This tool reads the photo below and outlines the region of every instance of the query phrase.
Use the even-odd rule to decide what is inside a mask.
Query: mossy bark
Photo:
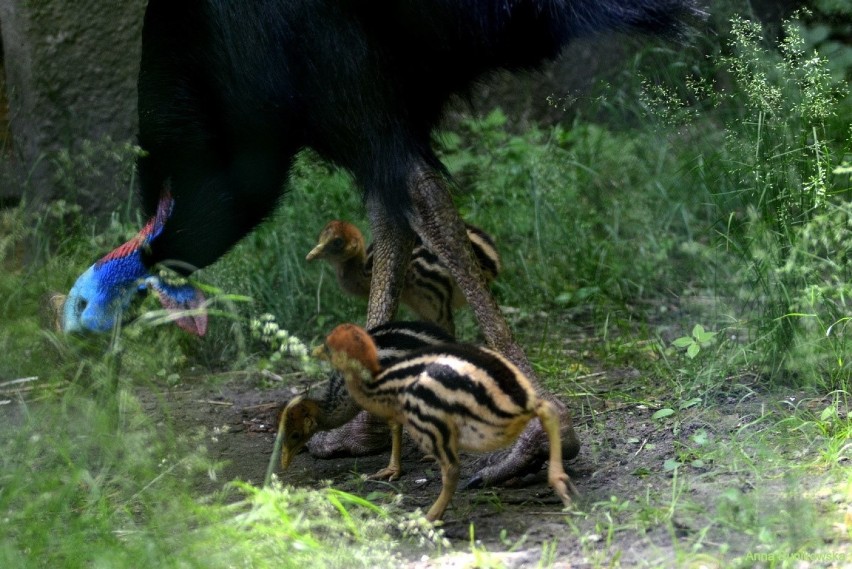
[[[105,213],[128,200],[127,165],[105,150],[111,146],[134,141],[136,127],[136,78],[138,71],[142,19],[146,1],[106,2],[99,0],[77,0],[73,2],[58,2],[46,0],[0,0],[0,29],[6,78],[5,83],[9,105],[8,122],[11,141],[10,160],[3,160],[6,171],[0,193],[24,198],[32,204],[59,197],[78,203],[90,212]],[[85,141],[90,141],[87,149],[81,150]],[[84,159],[76,158],[83,151]]]

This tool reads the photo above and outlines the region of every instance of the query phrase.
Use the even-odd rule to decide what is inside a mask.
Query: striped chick
[[[286,470],[297,455],[315,433],[329,430],[342,426],[355,418],[363,410],[349,395],[342,375],[335,370],[329,380],[326,390],[321,399],[296,396],[282,410],[279,417],[279,428],[284,430],[281,457],[281,467]],[[388,366],[418,349],[427,346],[453,342],[454,338],[436,324],[419,322],[392,322],[370,329],[369,334],[377,346],[380,365]],[[366,449],[385,446],[387,442],[387,431],[383,428],[377,432],[366,429],[358,432],[364,440],[349,441],[350,445]],[[381,436],[381,441],[365,440]]]
[[[399,475],[401,456],[401,428],[405,428],[426,453],[434,456],[440,465],[442,476],[442,491],[425,516],[432,521],[440,519],[452,498],[459,481],[459,450],[486,452],[505,447],[514,442],[530,420],[537,416],[549,438],[548,481],[566,506],[570,506],[569,490],[578,493],[563,467],[558,414],[552,403],[539,397],[529,379],[510,361],[490,349],[460,344],[447,344],[423,348],[382,369],[375,343],[365,330],[353,324],[343,324],[332,330],[323,346],[314,353],[330,360],[333,366],[343,374],[347,389],[355,401],[369,412],[387,420],[392,425],[393,443],[389,467],[377,474]]]
[[[467,304],[464,296],[444,265],[417,239],[406,275],[400,300],[422,319],[437,323],[450,333],[454,335],[453,311]],[[363,235],[357,227],[345,221],[332,220],[323,229],[314,248],[306,255],[306,260],[323,259],[330,263],[334,269],[339,285],[348,294],[364,297],[369,295],[372,272],[372,245],[367,248]],[[492,238],[485,231],[466,223],[466,231],[479,266],[487,284],[493,281],[501,271],[501,261]]]

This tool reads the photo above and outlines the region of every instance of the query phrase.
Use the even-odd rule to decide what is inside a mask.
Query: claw
[[[569,477],[563,474],[564,475],[559,476],[554,479],[550,480],[550,484],[562,501],[566,508],[572,508],[573,503],[568,493],[576,493],[577,491]]]
[[[580,492],[574,484],[570,477],[565,477],[567,478],[566,482],[568,489],[569,492],[575,496],[578,497],[580,496]]]
[[[393,481],[400,478],[401,473],[400,469],[391,467],[386,467],[371,475],[366,478],[369,480],[382,480]]]
[[[461,490],[464,491],[480,489],[485,486],[484,480],[482,476],[480,471],[472,477],[465,482],[461,484]]]

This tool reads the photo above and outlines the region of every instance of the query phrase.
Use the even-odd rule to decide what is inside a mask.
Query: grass
[[[459,181],[457,202],[465,218],[494,234],[506,268],[493,287],[547,387],[577,403],[587,459],[595,465],[608,458],[607,441],[636,464],[622,482],[597,491],[562,521],[573,548],[591,566],[697,564],[780,567],[847,554],[850,537],[849,413],[852,213],[848,204],[852,139],[848,126],[850,100],[827,62],[810,56],[807,28],[791,23],[782,44],[767,42],[752,24],[738,19],[714,59],[676,65],[723,78],[725,87],[685,81],[673,93],[650,80],[628,82],[619,89],[645,90],[641,106],[630,111],[651,117],[627,129],[580,120],[571,125],[507,132],[504,112],[496,110],[436,138],[442,157]],[[67,289],[85,265],[132,235],[143,222],[127,208],[102,227],[92,227],[75,206],[59,201],[33,220],[17,209],[0,212],[0,513],[0,565],[12,567],[264,566],[398,566],[400,551],[416,550],[418,539],[436,540],[418,520],[333,489],[303,491],[276,484],[266,488],[222,482],[214,495],[199,495],[196,482],[220,471],[204,449],[209,432],[175,432],[169,424],[153,424],[135,393],[211,371],[301,370],[302,362],[284,356],[286,339],[295,336],[309,346],[340,320],[362,321],[365,304],[341,297],[329,269],[302,261],[330,212],[367,228],[351,179],[305,152],[296,162],[291,194],[273,218],[197,279],[211,288],[219,311],[204,342],[142,318],[112,337],[78,342],[53,332],[46,294]],[[467,548],[478,566],[501,566],[499,551],[523,548],[493,537],[486,545],[472,538]],[[85,159],[66,156],[57,163],[58,177],[71,187],[85,183]],[[250,323],[268,312],[285,328],[273,337],[253,337]],[[542,567],[558,558],[556,543],[537,544]],[[462,337],[474,338],[477,330],[469,313],[458,321]],[[497,496],[475,508],[506,510]],[[624,539],[638,545],[646,559],[631,557]],[[114,159],[135,155],[133,148],[121,148]]]
[[[566,522],[589,566],[683,566],[701,561],[709,566],[752,567],[771,558],[773,567],[793,566],[799,560],[848,562],[848,550],[838,544],[848,543],[850,527],[846,508],[852,481],[843,465],[849,460],[845,394],[802,398],[774,392],[748,392],[732,403],[724,402],[736,394],[732,388],[722,392],[724,399],[685,400],[671,395],[669,385],[656,385],[641,375],[630,379],[627,386],[644,394],[640,400],[607,393],[597,396],[604,400],[582,414],[592,422],[584,451],[599,468],[595,474],[606,477],[606,483],[587,486],[588,497]],[[607,469],[616,469],[621,474],[606,476]],[[609,410],[616,400],[618,416]]]

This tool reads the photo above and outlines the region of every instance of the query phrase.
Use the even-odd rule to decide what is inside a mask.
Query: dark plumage
[[[439,257],[466,297],[489,344],[533,377],[532,369],[489,292],[450,196],[447,174],[431,147],[431,135],[449,99],[494,71],[532,68],[557,55],[568,42],[582,35],[609,30],[677,35],[682,19],[695,11],[691,0],[403,0],[384,2],[340,0],[149,0],[144,22],[138,96],[139,142],[146,153],[138,161],[143,208],[153,219],[167,187],[175,203],[159,234],[136,251],[139,260],[127,271],[87,272],[77,281],[65,307],[65,330],[109,329],[156,263],[168,263],[184,274],[211,264],[272,213],[285,187],[293,156],[305,146],[352,173],[363,193],[374,240],[374,262],[367,317],[369,327],[391,320],[416,236]],[[509,477],[545,443],[541,430],[521,439],[524,445],[514,457],[481,476],[488,482]],[[565,413],[563,440],[575,446],[565,454],[576,454],[576,438]],[[169,300],[173,306],[195,306],[184,297]]]

